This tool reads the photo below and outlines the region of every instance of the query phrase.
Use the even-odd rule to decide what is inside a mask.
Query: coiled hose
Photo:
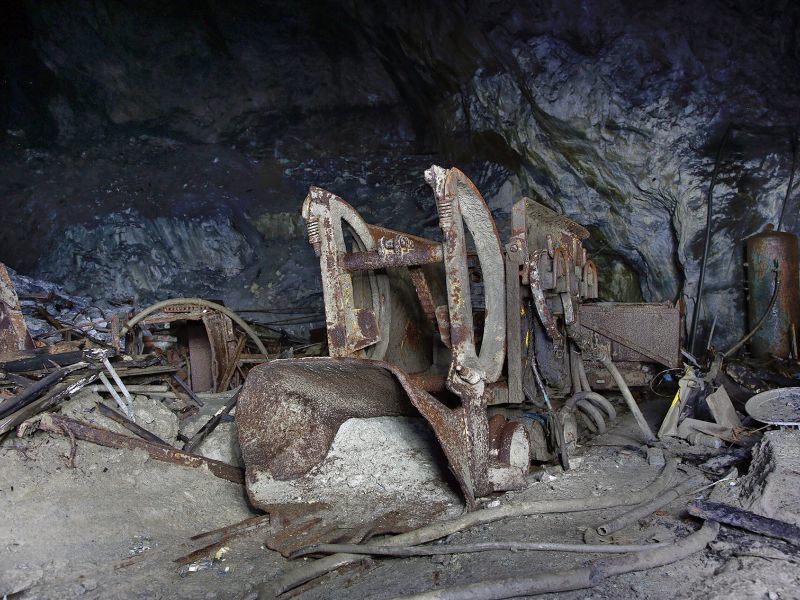
[[[581,355],[573,348],[570,351],[569,361],[572,381],[573,394],[565,405],[566,409],[579,411],[587,428],[593,433],[603,433],[607,430],[606,422],[616,418],[616,412],[611,403],[601,395],[592,391],[590,386]]]

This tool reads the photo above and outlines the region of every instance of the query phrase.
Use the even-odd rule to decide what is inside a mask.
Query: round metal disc
[[[800,426],[800,387],[769,390],[758,394],[750,398],[745,405],[746,412],[754,419],[767,424],[790,426]]]

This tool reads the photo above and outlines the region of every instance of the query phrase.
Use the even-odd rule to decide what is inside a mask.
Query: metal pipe
[[[583,361],[582,357],[578,354],[578,363],[577,365],[579,378],[583,391],[591,392],[593,388],[591,388]]]
[[[633,415],[646,443],[657,441],[630,391],[622,375],[612,361],[609,356],[602,356],[601,361],[617,384],[629,409]]]
[[[443,251],[441,245],[435,245],[407,250],[400,253],[388,252],[380,253],[376,251],[366,251],[342,253],[340,257],[342,267],[347,271],[374,270],[397,267],[412,267],[443,262]]]
[[[596,429],[596,433],[601,434],[606,431],[606,425],[602,414],[589,400],[584,398],[577,401],[577,407],[594,422]]]

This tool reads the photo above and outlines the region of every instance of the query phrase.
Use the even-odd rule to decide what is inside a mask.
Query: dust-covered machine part
[[[590,235],[583,227],[526,197],[514,204],[511,238],[503,245],[487,204],[476,187],[459,169],[434,166],[424,173],[438,209],[441,240],[428,239],[366,223],[348,203],[332,193],[313,186],[301,207],[310,243],[319,258],[330,358],[273,361],[252,371],[240,395],[237,419],[252,501],[257,505],[270,505],[263,479],[296,480],[316,474],[341,426],[349,418],[413,414],[427,421],[469,508],[492,492],[523,487],[531,461],[559,460],[568,468],[568,454],[580,431],[602,432],[617,411],[598,391],[621,386],[640,417],[626,384],[646,385],[657,365],[679,367],[681,311],[671,305],[598,302],[598,272],[581,243]]]

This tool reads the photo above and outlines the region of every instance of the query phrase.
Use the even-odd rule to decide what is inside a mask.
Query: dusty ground
[[[0,447],[0,510],[5,517],[0,524],[0,590],[11,598],[252,598],[255,587],[291,567],[286,560],[265,548],[263,528],[229,541],[219,560],[194,563],[202,569],[192,572],[172,561],[216,539],[188,540],[192,535],[240,521],[255,514],[248,506],[243,487],[217,478],[206,471],[175,466],[150,460],[144,453],[117,451],[78,441],[74,469],[69,467],[69,439],[40,432],[28,439],[7,438]],[[605,598],[665,599],[670,598],[800,598],[800,556],[786,544],[724,527],[720,536],[709,548],[682,562],[645,573],[615,577],[594,589],[557,595],[564,599]],[[295,596],[304,600],[382,598],[491,577],[504,577],[578,565],[593,557],[567,554],[492,552],[461,556],[368,561],[318,580]],[[574,469],[566,475],[556,467],[531,476],[529,489],[501,497],[502,502],[522,499],[579,497],[638,489],[650,482],[660,469],[648,464],[641,446],[636,441],[631,420],[623,416],[607,434],[582,447]],[[498,540],[578,542],[596,539],[591,529],[620,509],[568,515],[533,516],[490,524],[451,536],[451,542]],[[614,535],[613,542],[642,542],[670,540],[696,529],[696,523],[682,514],[682,501]],[[656,422],[661,405],[650,403],[652,421]],[[699,472],[688,465],[684,471]]]

